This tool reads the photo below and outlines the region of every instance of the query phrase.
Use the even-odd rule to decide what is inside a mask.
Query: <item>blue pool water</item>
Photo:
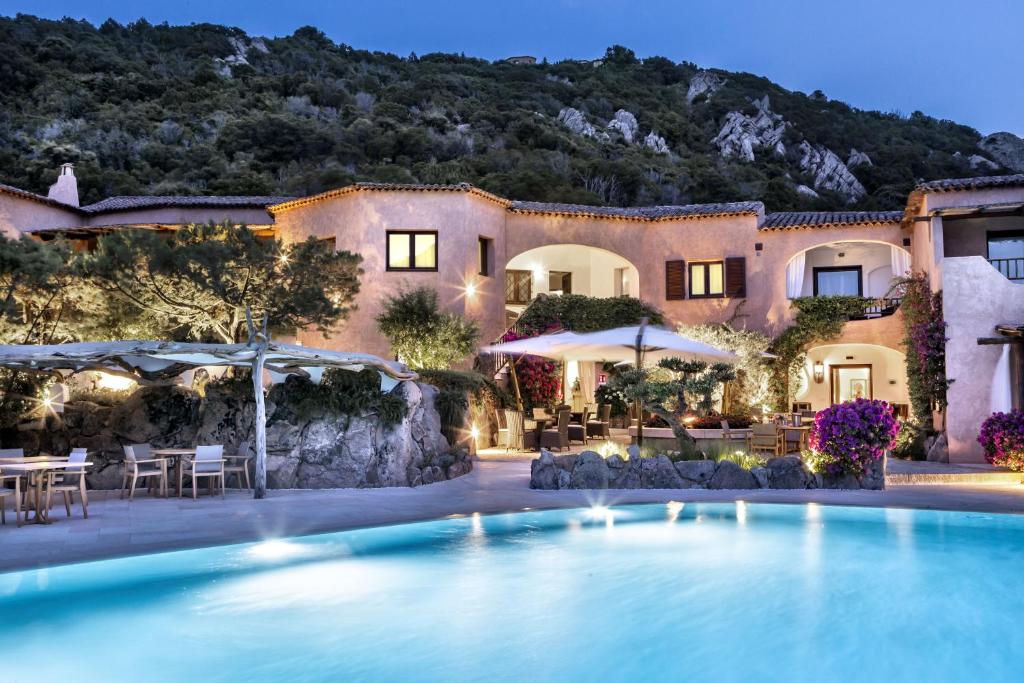
[[[80,564],[0,575],[0,665],[4,680],[265,681],[644,681],[1021,680],[1024,675],[1024,589],[1024,519],[1011,516],[924,511],[739,504],[652,505],[473,517]]]

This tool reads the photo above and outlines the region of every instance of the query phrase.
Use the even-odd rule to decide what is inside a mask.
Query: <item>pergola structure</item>
[[[250,323],[250,340],[245,344],[192,343],[153,341],[88,342],[53,345],[0,345],[0,366],[20,371],[44,373],[99,371],[149,382],[169,380],[188,370],[204,366],[225,366],[251,368],[256,406],[255,427],[256,464],[254,494],[256,498],[264,498],[266,491],[266,414],[262,370],[308,377],[311,369],[339,368],[357,372],[366,368],[376,369],[382,376],[382,390],[392,389],[399,381],[415,380],[418,376],[403,365],[368,354],[349,353],[271,342],[265,330],[257,332]]]

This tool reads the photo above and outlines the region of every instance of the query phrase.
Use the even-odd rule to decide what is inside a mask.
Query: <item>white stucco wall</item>
[[[844,242],[815,248],[805,253],[805,272],[801,296],[814,296],[814,268],[827,267],[851,267],[860,266],[862,270],[863,296],[880,298],[888,292],[892,278],[891,255],[892,246],[888,244],[869,242]]]
[[[952,382],[948,391],[947,428],[950,462],[984,462],[981,446],[977,442],[980,425],[991,412],[991,387],[1001,350],[1001,346],[979,346],[977,338],[995,336],[994,325],[1001,323],[1024,322],[1024,285],[1012,283],[995,270],[982,256],[945,258],[942,264],[944,317],[947,323],[946,375]]]
[[[618,268],[628,268],[628,295],[639,296],[639,274],[635,266],[622,257],[605,250],[581,245],[563,244],[553,244],[527,251],[512,258],[505,267],[510,270],[530,270],[533,274],[533,295],[549,292],[549,273],[553,271],[572,272],[572,293],[598,297],[614,297],[614,271]],[[552,241],[557,240],[557,236],[553,236]]]
[[[818,410],[828,406],[831,402],[830,367],[834,365],[854,365],[871,364],[873,398],[893,403],[909,404],[909,396],[907,391],[904,355],[894,349],[872,344],[831,344],[816,347],[809,350],[803,371],[804,381],[803,392],[796,395],[795,401],[811,401],[813,409]],[[813,364],[820,360],[824,365],[824,380],[820,384],[813,382]]]

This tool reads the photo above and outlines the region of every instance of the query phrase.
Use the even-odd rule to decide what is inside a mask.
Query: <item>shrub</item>
[[[349,418],[375,412],[384,426],[392,426],[403,420],[408,411],[408,405],[403,396],[396,393],[382,391],[380,375],[375,370],[367,369],[358,372],[342,369],[333,368],[325,370],[319,384],[304,378],[291,376],[283,383],[273,385],[268,395],[268,400],[305,420],[328,415],[336,415]]]
[[[576,294],[567,294],[558,296],[539,295],[524,312],[517,322],[517,326],[529,336],[545,333],[553,329],[566,329],[581,333],[612,329],[625,326],[638,325],[645,316],[651,325],[661,325],[664,321],[662,313],[650,305],[638,299],[630,297],[599,298]]]
[[[439,310],[437,290],[427,287],[419,287],[385,299],[382,312],[376,318],[379,330],[389,341],[393,350],[400,359],[414,369],[444,369],[464,359],[475,350],[479,337],[479,328],[476,322],[464,318],[454,313],[444,313]]]
[[[1024,411],[1016,410],[1006,413],[998,412],[993,414],[983,422],[978,439],[984,449],[986,460],[994,465],[1006,467],[1015,471],[1024,471]]]
[[[837,404],[818,412],[809,437],[810,453],[804,456],[813,471],[831,475],[848,474],[860,477],[865,473],[869,465],[883,456],[884,452],[894,446],[899,432],[899,424],[886,402],[872,399],[858,399],[851,402]]]
[[[720,429],[722,420],[728,421],[730,429],[743,429],[749,427],[753,421],[749,415],[733,414],[725,414],[711,413],[702,417],[698,417],[693,421],[688,423],[689,428],[696,429]]]

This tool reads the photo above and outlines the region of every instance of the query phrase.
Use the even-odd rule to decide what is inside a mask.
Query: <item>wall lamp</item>
[[[815,361],[813,365],[813,378],[815,383],[819,384],[823,383],[824,379],[824,366],[822,361]]]

